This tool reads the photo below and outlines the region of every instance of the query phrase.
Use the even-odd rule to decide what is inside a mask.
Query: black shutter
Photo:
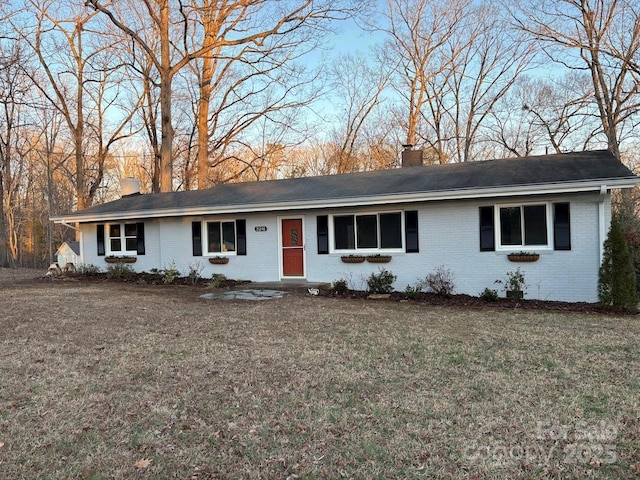
[[[418,211],[405,211],[405,248],[407,253],[415,253],[419,252],[418,227]]]
[[[570,216],[570,212],[569,203],[553,203],[554,215],[554,250],[571,250]]]
[[[137,236],[137,254],[140,255],[145,255],[145,240],[144,223],[140,222],[136,224]]]
[[[237,246],[237,255],[247,255],[246,234],[246,220],[242,219],[236,221]]]
[[[318,254],[329,254],[328,231],[328,215],[322,215],[317,217],[317,242]]]
[[[479,207],[480,227],[480,251],[495,251],[494,217],[494,206],[487,206],[485,207]]]
[[[96,226],[97,228],[96,232],[97,234],[97,255],[100,256],[105,256],[105,226],[104,224],[100,224]]]
[[[193,221],[192,224],[192,250],[193,256],[202,256],[202,223],[199,221]]]

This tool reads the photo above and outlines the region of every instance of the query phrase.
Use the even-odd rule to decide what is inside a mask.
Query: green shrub
[[[497,290],[493,289],[491,289],[487,287],[480,293],[479,298],[487,302],[495,302],[499,300],[499,295]]]
[[[172,261],[171,265],[169,268],[165,268],[163,271],[163,275],[162,280],[164,284],[171,284],[175,282],[175,281],[180,275],[179,271],[176,269],[175,262]]]
[[[340,295],[343,295],[347,293],[349,289],[347,280],[346,280],[342,278],[333,282],[332,287],[331,289],[333,293]]]
[[[635,310],[637,306],[636,278],[633,264],[624,233],[618,219],[614,215],[607,238],[604,243],[603,259],[599,272],[598,293],[600,304],[626,310]]]
[[[368,290],[370,293],[381,294],[385,294],[393,292],[393,284],[398,277],[394,275],[389,271],[381,267],[378,274],[373,273],[369,276],[367,280]]]
[[[403,293],[404,298],[406,299],[413,300],[417,298],[422,291],[422,287],[421,283],[416,285],[407,285]]]
[[[123,263],[117,263],[110,265],[107,269],[106,275],[108,279],[117,280],[130,280],[137,274],[130,265]]]
[[[510,294],[507,292],[522,292],[522,297],[526,293],[528,284],[526,282],[525,274],[519,267],[514,271],[510,271],[506,272],[506,280],[496,280],[495,283],[503,285],[505,292],[508,296]]]

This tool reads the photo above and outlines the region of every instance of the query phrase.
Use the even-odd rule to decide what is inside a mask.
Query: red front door
[[[302,225],[302,219],[286,219],[282,221],[283,276],[304,276],[304,249]]]

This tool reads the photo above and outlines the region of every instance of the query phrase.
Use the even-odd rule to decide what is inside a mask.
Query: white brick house
[[[639,179],[607,151],[595,151],[470,163],[412,167],[341,175],[221,185],[206,190],[155,194],[135,194],[78,212],[52,217],[53,222],[76,225],[80,232],[80,263],[104,266],[125,256],[137,272],[174,265],[185,275],[194,266],[203,266],[203,277],[220,272],[230,278],[272,282],[294,277],[312,282],[331,282],[343,277],[364,288],[364,279],[382,265],[370,262],[344,263],[344,255],[385,255],[392,259],[383,266],[398,277],[394,287],[399,291],[443,265],[455,274],[456,292],[476,295],[518,267],[525,272],[528,288],[527,298],[597,302],[597,279],[603,244],[611,218],[611,189],[628,188],[640,183]],[[523,251],[537,254],[537,261],[524,262],[509,260],[509,254]]]

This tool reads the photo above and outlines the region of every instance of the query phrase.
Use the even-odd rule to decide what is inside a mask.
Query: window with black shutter
[[[97,256],[105,256],[106,252],[105,245],[105,225],[101,224],[96,226],[97,242]]]
[[[553,203],[554,221],[554,250],[571,250],[570,214],[570,208],[569,203]]]
[[[494,206],[484,206],[479,208],[480,226],[479,224],[480,242],[480,251],[495,251],[494,217]]]
[[[137,236],[136,240],[137,244],[137,255],[145,255],[145,238],[144,223],[141,222],[136,224],[136,230]]]
[[[193,221],[192,224],[192,250],[193,256],[202,256],[202,223],[199,221]]]
[[[405,233],[406,253],[415,253],[419,252],[418,227],[418,211],[405,211]]]
[[[328,215],[322,215],[316,217],[317,223],[317,244],[318,254],[329,254],[329,242],[328,219]]]
[[[237,255],[247,255],[246,230],[246,220],[242,219],[238,219],[240,220],[236,220],[237,244]]]

